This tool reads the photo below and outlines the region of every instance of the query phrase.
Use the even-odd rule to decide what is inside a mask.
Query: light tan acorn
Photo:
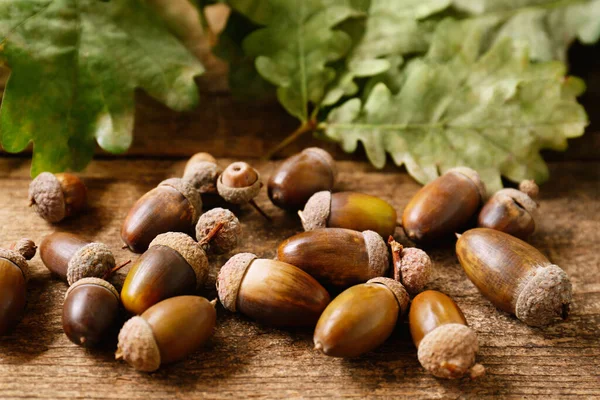
[[[430,258],[425,251],[415,248],[404,248],[400,243],[396,242],[391,235],[388,240],[392,252],[393,268],[393,278],[402,284],[411,295],[415,295],[421,292],[430,280],[432,272],[432,263]]]
[[[29,198],[30,204],[38,214],[41,217],[51,223],[57,223],[68,217],[79,213],[85,208],[87,200],[87,189],[84,183],[75,175],[68,173],[60,173],[54,174],[47,172],[43,172],[36,177],[31,183],[29,187]]]
[[[219,177],[217,184],[217,189],[220,196],[227,202],[233,204],[240,205],[248,203],[267,220],[271,219],[256,203],[254,199],[260,192],[263,185],[258,171],[245,162],[234,162],[227,167]]]
[[[222,172],[222,169],[218,166],[215,158],[210,154],[201,152],[193,155],[187,163],[184,172],[182,179],[198,190],[202,194],[210,194],[217,193],[217,181],[219,176]]]

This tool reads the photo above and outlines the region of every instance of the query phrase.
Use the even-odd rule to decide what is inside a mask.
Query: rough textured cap
[[[39,215],[46,220],[52,223],[58,222],[65,218],[66,212],[65,198],[59,181],[52,173],[47,172],[43,172],[36,177],[30,184],[29,189],[29,200],[32,206]]]
[[[217,181],[217,189],[220,196],[227,202],[233,204],[245,204],[256,197],[259,193],[262,186],[260,175],[256,170],[257,176],[257,180],[250,186],[238,188],[226,186],[222,181],[222,174]]]
[[[311,147],[304,150],[303,149],[303,153],[309,153],[314,155],[320,159],[324,164],[327,164],[332,173],[332,176],[334,183],[337,177],[337,169],[335,161],[331,155],[326,151],[320,148],[316,147]]]
[[[15,264],[18,268],[19,267],[26,281],[28,280],[29,276],[29,267],[26,259],[22,255],[15,251],[6,249],[0,248],[0,257],[8,260]]]
[[[83,278],[77,281],[69,287],[65,295],[65,299],[75,288],[87,284],[100,286],[105,288],[115,295],[118,301],[121,298],[118,292],[114,286],[105,280],[100,278],[92,277],[86,277],[88,278]]]
[[[199,244],[188,235],[184,233],[176,232],[169,232],[158,235],[150,244],[149,247],[161,245],[171,248],[182,256],[194,271],[196,278],[197,289],[203,286],[208,276],[208,260],[206,254]]]
[[[538,206],[536,202],[528,195],[522,191],[511,188],[508,188],[500,190],[493,195],[499,201],[508,205],[514,201],[532,215]]]
[[[401,282],[409,293],[414,294],[421,292],[430,279],[432,272],[432,263],[430,258],[425,251],[417,248],[404,248],[401,253]]]
[[[80,279],[87,277],[105,277],[115,266],[115,260],[113,254],[105,244],[93,242],[84,246],[77,251],[69,261],[67,273],[67,279],[70,286]]]
[[[539,188],[537,184],[536,184],[534,180],[523,180],[519,185],[519,190],[523,192],[528,195],[532,199],[537,197],[539,193]]]
[[[177,178],[171,178],[161,182],[158,186],[169,186],[179,191],[188,201],[192,205],[193,211],[193,224],[197,224],[196,223],[202,212],[202,201],[200,193],[191,185],[185,181],[181,179]]]
[[[540,267],[535,271],[535,275],[529,280],[517,298],[515,315],[524,323],[531,326],[541,326],[546,325],[558,318],[566,318],[568,314],[570,305],[572,298],[572,286],[568,276],[561,268],[555,265],[550,265],[546,267]]]
[[[385,276],[389,266],[389,258],[387,246],[380,235],[373,231],[364,231],[363,233],[369,260],[369,267],[372,277],[378,277]]]
[[[200,161],[192,162],[190,161],[187,165],[184,172],[183,179],[184,181],[192,186],[201,193],[217,193],[217,181],[219,176],[222,172],[222,169],[215,163],[208,161]]]
[[[366,283],[376,283],[381,284],[387,287],[395,296],[397,301],[400,308],[400,315],[403,315],[407,312],[410,300],[409,295],[404,286],[400,283],[393,279],[385,277],[379,277],[371,279]]]
[[[135,316],[126,322],[119,333],[118,340],[118,347],[115,356],[116,360],[123,359],[130,365],[137,370],[147,372],[151,372],[157,370],[160,366],[161,362],[160,351],[155,339],[150,325],[140,316]]]
[[[31,260],[35,256],[37,248],[36,244],[30,239],[26,238],[20,239],[11,246],[11,250],[13,250],[20,254],[27,260]]]
[[[474,365],[476,354],[478,350],[478,343],[477,336],[473,330],[466,326],[461,324],[446,324],[438,327],[426,335],[421,342],[418,349],[418,358],[422,366],[436,377],[450,379],[457,379],[463,377],[466,373],[471,373],[473,378],[484,374],[484,369],[480,364]]]
[[[218,254],[224,254],[236,248],[242,233],[242,228],[240,222],[233,212],[229,210],[221,208],[215,208],[203,214],[198,221],[196,228],[196,239],[200,242],[207,236],[218,223],[223,222],[223,226],[219,231],[206,246],[211,252]]]
[[[485,185],[476,171],[470,168],[466,167],[456,167],[447,171],[446,173],[454,172],[459,173],[465,176],[471,180],[476,186],[480,196],[481,202],[485,201],[487,197],[487,191]]]
[[[255,254],[249,253],[240,253],[229,259],[225,265],[221,269],[218,275],[216,284],[219,298],[224,307],[230,311],[235,312],[238,292],[247,269],[251,265],[254,260],[258,258]]]
[[[304,229],[306,231],[310,231],[327,227],[327,222],[330,215],[332,195],[330,191],[323,191],[315,193],[313,196],[312,195],[306,204],[304,210],[298,212]]]

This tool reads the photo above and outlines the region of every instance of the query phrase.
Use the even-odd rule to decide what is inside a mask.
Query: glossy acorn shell
[[[0,258],[0,335],[4,334],[16,325],[23,313],[26,302],[26,280],[20,268],[10,260],[4,258]]]
[[[117,296],[108,288],[92,283],[81,284],[69,291],[64,303],[62,317],[63,329],[66,335],[73,343],[85,347],[94,347],[108,340],[114,339],[118,332],[117,327],[121,316],[120,311],[120,302]]]
[[[480,212],[478,218],[478,226],[498,230],[522,239],[527,239],[535,230],[536,226],[534,217],[528,210],[515,199],[509,200],[508,196],[504,195],[502,200],[497,193],[489,199]],[[532,204],[534,200],[529,199]],[[500,192],[507,192],[505,189]]]
[[[167,298],[195,293],[196,285],[196,276],[193,269],[179,253],[170,247],[160,245],[156,246],[153,245],[134,262],[125,280],[121,294],[121,300],[126,310],[133,314],[141,314],[155,304]]]
[[[428,333],[440,326],[446,324],[458,324],[467,325],[467,322],[462,311],[454,301],[448,296],[440,292],[431,290],[428,290],[421,293],[414,298],[411,305],[409,315],[409,324],[412,338],[415,345],[418,348],[421,341]]]
[[[315,346],[328,356],[339,357],[355,357],[370,351],[378,347],[390,336],[394,329],[398,319],[400,308],[395,296],[386,286],[376,283],[367,283],[354,286],[346,290],[336,297],[327,307],[321,316],[317,324],[314,335]]]
[[[394,234],[397,223],[397,214],[395,209],[386,201],[378,197],[356,192],[341,192],[332,194],[330,214],[327,223],[328,227],[344,228],[359,231],[371,230],[376,232],[385,238]]]
[[[336,173],[335,162],[328,153],[320,149],[310,148],[290,157],[281,163],[271,176],[268,183],[268,195],[274,205],[287,210],[294,211],[303,208],[310,197],[317,192],[326,190],[328,191],[332,190],[335,184]]]
[[[63,192],[65,203],[65,217],[75,215],[85,208],[87,201],[87,188],[80,178],[70,173],[57,173],[55,176],[59,183]]]
[[[70,233],[62,232],[55,232],[43,238],[39,248],[39,254],[45,266],[53,273],[65,281],[67,280],[68,263],[78,250],[91,243],[78,236]]]
[[[160,234],[168,232],[175,232],[192,233],[194,225],[194,207],[183,194],[173,187],[166,185],[159,185],[140,198],[130,210],[122,226],[121,233],[122,240],[133,252],[140,253],[145,251],[153,239]]]
[[[410,201],[403,212],[402,225],[407,237],[416,242],[430,242],[436,239],[448,237],[461,230],[477,212],[482,202],[481,192],[476,184],[467,176],[459,172],[449,171],[420,189]]]

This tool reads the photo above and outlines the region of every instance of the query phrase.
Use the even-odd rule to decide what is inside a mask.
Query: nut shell
[[[394,295],[397,301],[400,308],[400,315],[403,315],[407,312],[410,301],[410,298],[408,293],[404,286],[400,283],[393,279],[385,277],[379,277],[371,279],[366,283],[376,283],[381,284],[387,287]]]
[[[104,243],[91,243],[84,246],[77,251],[69,261],[67,273],[67,280],[70,286],[80,279],[87,277],[103,277],[108,275],[115,266],[115,260],[113,255],[109,248]]]
[[[87,277],[78,280],[69,287],[65,295],[65,298],[68,297],[69,293],[73,291],[76,288],[83,285],[90,284],[97,285],[105,288],[111,292],[119,301],[120,297],[119,293],[113,285],[107,281],[103,279],[95,277]]]
[[[471,181],[476,186],[482,202],[486,201],[487,195],[487,190],[484,183],[481,179],[479,174],[474,170],[470,168],[466,167],[454,167],[446,172],[456,172],[468,177]]]
[[[9,260],[19,268],[23,274],[26,282],[29,277],[29,267],[26,259],[22,255],[15,251],[6,249],[0,248],[0,258],[3,258]]]
[[[224,266],[221,269],[218,275],[216,286],[217,286],[219,300],[228,311],[236,312],[236,304],[240,286],[246,272],[251,263],[258,258],[255,254],[249,253],[240,253],[230,258]]]
[[[47,172],[42,172],[30,183],[29,190],[29,200],[33,208],[41,217],[49,222],[54,223],[58,222],[65,218],[66,214],[66,207],[64,195],[59,181],[54,174]]]
[[[330,216],[332,193],[329,191],[320,191],[322,192],[315,193],[307,202],[303,211],[299,212],[302,224],[305,231],[310,231],[327,227],[327,222]]]
[[[229,187],[223,183],[223,176],[222,173],[217,181],[217,189],[219,194],[226,202],[239,205],[248,203],[258,195],[262,186],[260,176],[257,171],[258,178],[252,185],[245,187]]]
[[[191,184],[187,182],[182,179],[176,178],[171,178],[161,182],[158,186],[169,186],[175,189],[181,193],[188,201],[192,206],[193,210],[193,214],[192,218],[193,224],[196,224],[202,212],[202,200],[199,192]]]
[[[160,366],[161,362],[160,351],[152,332],[150,325],[140,316],[135,316],[126,322],[120,332],[118,338],[118,348],[114,358],[118,359],[123,359],[138,371],[151,372],[157,370]]]
[[[223,254],[231,251],[236,248],[242,233],[242,228],[240,222],[233,212],[222,208],[215,208],[203,214],[198,221],[196,228],[196,238],[200,243],[216,225],[222,222],[225,224],[206,246],[209,251],[216,254]]]

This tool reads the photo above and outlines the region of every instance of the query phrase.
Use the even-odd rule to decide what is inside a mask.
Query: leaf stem
[[[275,154],[295,141],[299,138],[306,133],[314,131],[317,125],[316,120],[312,119],[311,120],[303,122],[297,129],[288,136],[281,142],[266,153],[262,158],[264,160],[269,160],[273,158]]]

